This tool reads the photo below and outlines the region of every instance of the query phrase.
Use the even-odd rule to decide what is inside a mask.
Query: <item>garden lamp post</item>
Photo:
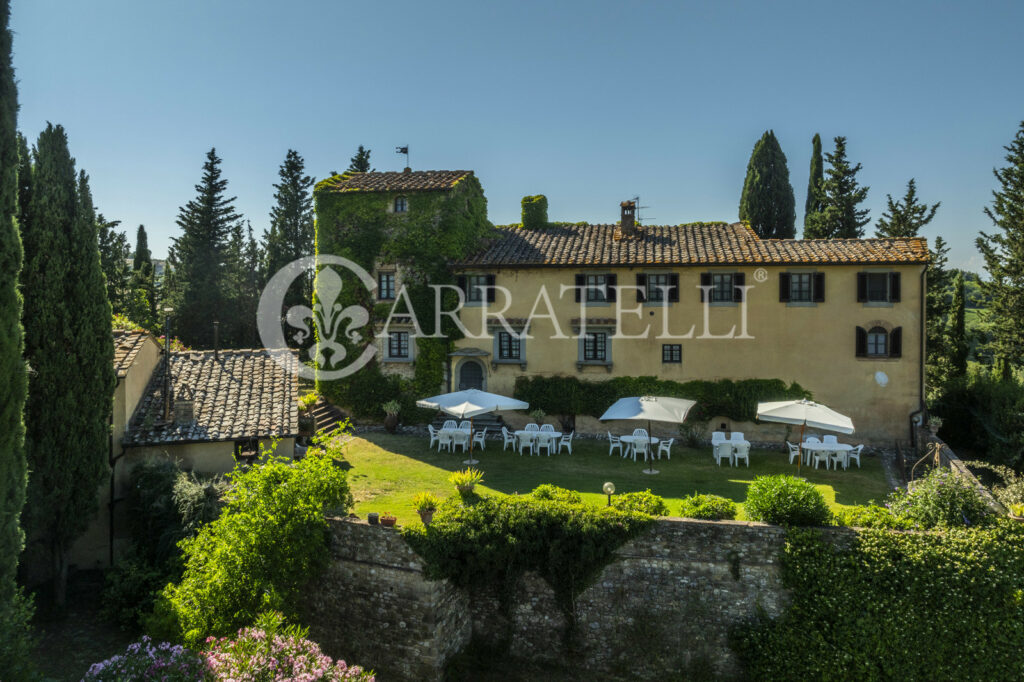
[[[607,495],[608,499],[608,506],[611,506],[611,496],[615,491],[615,487],[614,483],[609,481],[609,482],[604,483],[602,490]]]

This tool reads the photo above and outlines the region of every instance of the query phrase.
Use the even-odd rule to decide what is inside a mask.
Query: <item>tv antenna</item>
[[[410,167],[409,156],[409,145],[403,146],[396,146],[395,150],[397,154],[404,154],[406,157],[406,167]]]
[[[641,216],[640,211],[643,207],[643,209],[649,208],[649,206],[640,206],[640,199],[639,195],[632,197],[635,205],[636,211],[635,220],[637,224],[641,223]]]

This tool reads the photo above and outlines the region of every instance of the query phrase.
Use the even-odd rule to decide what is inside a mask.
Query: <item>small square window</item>
[[[712,273],[712,277],[711,282],[712,286],[711,291],[711,302],[731,302],[734,300],[733,293],[733,273]]]
[[[378,275],[378,298],[381,300],[395,300],[395,272],[380,272]]]
[[[466,300],[470,302],[482,302],[487,300],[487,291],[488,281],[486,275],[470,275],[466,277],[466,284],[467,288],[466,295]]]
[[[401,359],[405,359],[409,358],[409,332],[390,332],[388,340],[388,354],[389,358]]]
[[[813,277],[812,273],[792,273],[790,276],[790,301],[797,302],[809,302],[813,301],[812,287]]]
[[[607,361],[607,333],[603,332],[587,332],[584,337],[583,360],[602,362]]]
[[[882,272],[880,273],[866,273],[867,287],[867,300],[870,302],[890,302],[889,289],[889,273]]]
[[[662,344],[662,362],[676,364],[681,363],[681,344]]]
[[[407,212],[408,208],[408,202],[406,197],[397,197],[394,201],[394,213],[403,213]]]
[[[870,330],[867,336],[867,353],[869,356],[882,357],[887,356],[888,352],[887,345],[887,332],[881,328],[877,327]]]
[[[512,334],[506,331],[500,331],[498,337],[499,360],[521,360],[521,341],[518,335]]]

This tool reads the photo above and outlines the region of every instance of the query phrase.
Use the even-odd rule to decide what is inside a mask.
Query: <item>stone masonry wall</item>
[[[790,599],[782,585],[778,562],[785,539],[784,529],[759,523],[699,521],[669,518],[658,520],[650,531],[620,547],[616,558],[576,600],[577,627],[568,642],[565,638],[566,622],[546,581],[528,573],[518,586],[509,616],[502,613],[496,594],[481,590],[470,594],[443,581],[425,580],[420,562],[396,531],[349,519],[332,519],[332,561],[329,570],[310,590],[308,620],[312,637],[330,654],[377,670],[382,680],[441,680],[445,662],[469,643],[471,636],[489,643],[506,642],[511,655],[532,661],[568,663],[595,679],[653,679],[695,666],[709,665],[726,677],[738,673],[738,663],[728,645],[728,630],[734,625],[752,618],[760,608],[771,617],[782,613]],[[841,542],[842,531],[829,531]]]

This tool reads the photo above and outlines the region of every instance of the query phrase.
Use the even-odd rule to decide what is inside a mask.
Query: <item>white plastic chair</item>
[[[734,443],[745,441],[743,432],[735,432],[735,431],[731,433],[730,441]]]
[[[516,447],[516,438],[515,434],[508,431],[507,427],[503,426],[502,425],[503,446],[503,451],[507,449],[510,444],[511,444],[514,450]]]
[[[817,469],[819,463],[824,462],[827,471],[828,467],[832,454],[832,452],[825,450],[815,450],[811,451],[814,468]]]
[[[428,425],[428,431],[430,438],[428,448],[432,449],[435,444],[438,440],[438,434],[432,425]]]
[[[674,438],[672,438],[667,441],[663,441],[659,443],[658,450],[658,458],[660,459],[663,453],[666,457],[669,461],[671,457],[670,450],[671,447],[674,442]]]
[[[788,441],[785,442],[788,447],[789,453],[789,463],[792,464],[800,455],[800,448],[799,446]]]
[[[469,434],[461,430],[457,430],[452,434],[453,442],[453,447],[461,447],[462,451],[466,453],[469,443]]]
[[[719,467],[723,459],[727,460],[731,465],[732,461],[733,447],[729,442],[723,440],[715,445],[713,449],[713,456]]]
[[[861,467],[861,463],[860,456],[864,446],[863,444],[860,444],[847,453],[847,465],[850,459],[856,459],[858,467],[859,468]]]
[[[443,432],[438,434],[438,452],[441,452],[443,449],[447,449],[450,453],[454,451],[453,447],[454,441],[452,432]]]
[[[824,435],[822,442],[826,444],[838,444],[837,436],[833,435]]]
[[[841,464],[844,470],[848,467],[848,453],[843,451],[831,451],[829,454],[833,469],[837,471]]]
[[[648,437],[637,437],[637,440],[633,441],[631,449],[633,461],[637,461],[637,454],[643,453],[644,461],[646,462],[650,454],[650,443]]]
[[[714,446],[721,442],[727,441],[724,432],[718,431],[712,432],[711,442],[712,446]]]
[[[443,429],[457,429],[457,421],[448,419],[444,422],[442,426]]]
[[[747,444],[741,444],[737,445],[733,445],[733,462],[736,467],[741,459],[745,460],[748,469],[750,465],[749,454],[750,446]]]
[[[458,424],[458,428],[461,429],[471,429],[471,421],[467,420],[463,420]]]
[[[545,432],[554,432],[555,430],[553,425],[549,424],[545,424],[540,427],[540,431]]]
[[[623,452],[623,444],[619,437],[612,435],[609,430],[607,433],[609,442],[609,457],[617,448],[621,455]]]
[[[473,436],[473,440],[474,446],[478,444],[482,450],[486,450],[485,444],[486,444],[485,440],[486,436],[487,428],[482,429],[475,432]]]
[[[520,455],[522,456],[524,449],[529,449],[532,456],[535,452],[535,436],[532,434],[524,434],[518,438]]]
[[[569,454],[572,455],[572,442],[574,435],[574,431],[567,435],[563,435],[560,440],[558,446],[558,452],[560,453],[564,447],[565,448],[568,449]]]
[[[537,453],[539,455],[542,448],[546,450],[547,456],[550,456],[556,440],[554,436],[548,433],[546,433],[542,430],[536,439]]]
[[[540,427],[535,423],[528,423],[524,428],[525,431],[536,431],[540,430]]]

